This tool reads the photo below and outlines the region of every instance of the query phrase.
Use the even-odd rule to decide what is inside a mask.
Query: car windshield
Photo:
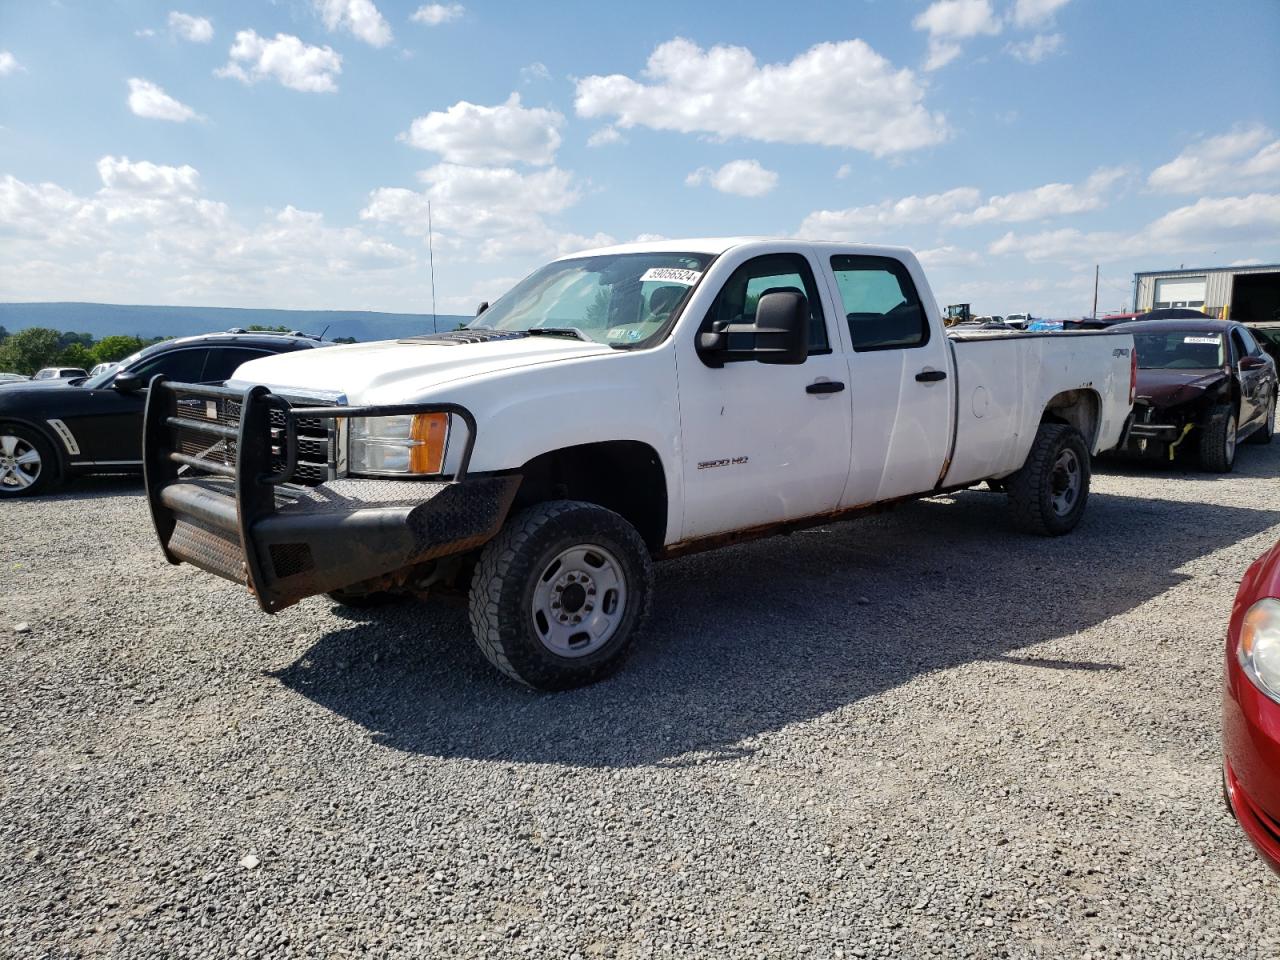
[[[1139,368],[1172,370],[1185,369],[1214,369],[1222,366],[1224,362],[1224,342],[1220,333],[1209,331],[1181,330],[1164,332],[1135,333],[1134,338]]]
[[[643,347],[664,333],[713,257],[708,254],[656,252],[592,256],[552,262],[523,280],[470,324],[470,328],[510,331],[544,331],[554,335],[577,336],[620,349]]]
[[[105,386],[121,371],[126,369],[148,353],[145,349],[129,356],[113,365],[108,369],[94,376],[83,382],[82,386],[89,389],[98,389]]]

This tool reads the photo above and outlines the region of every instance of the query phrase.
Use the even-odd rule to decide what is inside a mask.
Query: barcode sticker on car
[[[664,282],[691,286],[695,284],[702,275],[700,271],[680,268],[650,268],[640,278],[640,282]]]
[[[1189,344],[1201,344],[1216,345],[1220,342],[1218,336],[1188,336],[1184,338],[1184,343]]]

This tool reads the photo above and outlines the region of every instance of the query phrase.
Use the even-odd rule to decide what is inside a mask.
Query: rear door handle
[[[844,382],[824,380],[826,381],[817,381],[806,386],[806,392],[810,394],[830,394],[840,392],[846,388]]]
[[[926,370],[916,374],[915,379],[919,382],[936,382],[946,379],[947,373],[941,370]]]

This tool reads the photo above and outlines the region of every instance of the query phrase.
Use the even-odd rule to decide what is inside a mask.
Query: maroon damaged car
[[[1229,321],[1182,319],[1134,322],[1116,325],[1109,330],[1133,334],[1138,367],[1136,396],[1131,426],[1119,453],[1172,460],[1181,453],[1195,453],[1202,468],[1215,473],[1232,470],[1238,442],[1270,443],[1274,430],[1278,382],[1276,365],[1243,324]]]

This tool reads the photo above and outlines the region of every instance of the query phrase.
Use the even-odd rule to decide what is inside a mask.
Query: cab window
[[[230,379],[239,366],[252,360],[269,354],[268,352],[243,348],[221,348],[215,347],[210,349],[200,381],[204,383],[218,383]]]
[[[202,376],[207,349],[177,349],[156,355],[131,368],[131,372],[138,373],[145,382],[157,375],[162,375],[171,380],[190,383],[199,382]]]
[[[702,331],[709,330],[713,322],[721,321],[732,324],[749,324],[754,322],[759,299],[767,292],[792,291],[804,294],[809,310],[809,334],[808,353],[813,354],[830,353],[830,348],[825,319],[811,268],[805,256],[793,253],[777,253],[754,258],[739,266],[722,288],[703,323]],[[730,348],[736,347],[734,335],[730,335]]]
[[[929,330],[927,319],[914,285],[904,264],[894,258],[857,255],[836,255],[831,262],[854,350],[858,352],[918,347],[928,342]]]

